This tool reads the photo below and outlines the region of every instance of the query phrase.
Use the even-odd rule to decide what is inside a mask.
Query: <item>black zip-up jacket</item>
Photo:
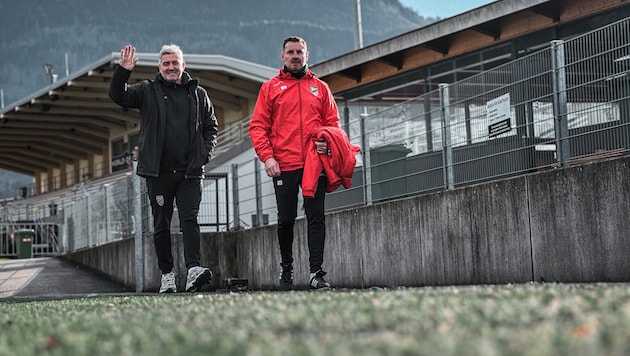
[[[126,84],[132,72],[117,65],[114,71],[109,89],[109,96],[114,102],[123,107],[140,109],[141,118],[137,174],[144,177],[158,177],[160,170],[160,164],[166,132],[166,110],[164,100],[165,95],[160,78],[159,72],[154,80],[147,80],[134,84]],[[192,79],[188,73],[184,72],[182,76],[182,83],[187,85],[189,91],[190,107],[188,154],[188,161],[186,165],[186,178],[203,178],[203,168],[209,161],[217,141],[218,125],[212,104],[204,88],[200,87],[196,79]]]

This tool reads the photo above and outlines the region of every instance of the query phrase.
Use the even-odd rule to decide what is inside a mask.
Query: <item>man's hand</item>
[[[275,159],[273,158],[269,158],[265,163],[265,170],[266,174],[270,177],[274,177],[279,176],[281,172],[280,171],[279,165]]]
[[[135,67],[136,64],[138,60],[139,59],[135,57],[135,48],[130,45],[126,45],[122,50],[121,48],[120,56],[119,65],[125,69],[132,71]]]
[[[328,154],[328,145],[326,141],[323,138],[315,142],[316,152],[319,154]]]

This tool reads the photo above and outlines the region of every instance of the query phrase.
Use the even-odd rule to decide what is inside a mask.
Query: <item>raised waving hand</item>
[[[122,50],[121,48],[119,65],[125,69],[129,70],[130,71],[134,69],[137,61],[139,60],[135,56],[135,47],[134,47],[130,45],[126,45]]]

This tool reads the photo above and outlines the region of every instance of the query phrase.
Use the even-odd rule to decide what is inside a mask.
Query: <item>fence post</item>
[[[423,103],[424,111],[424,120],[426,129],[425,130],[426,132],[427,152],[433,152],[433,133],[431,113],[432,109],[431,108],[431,95],[424,95]],[[425,84],[425,90],[430,92],[430,88]]]
[[[373,200],[372,196],[371,167],[371,151],[369,145],[369,138],[365,122],[369,116],[366,112],[360,115],[361,144],[363,155],[362,154],[363,163],[364,199],[366,205],[371,205]]]
[[[141,184],[141,177],[136,174],[133,174],[134,220],[134,227],[135,235],[134,233],[135,247],[135,276],[136,292],[144,292],[144,265],[143,242],[142,215]],[[137,147],[134,149],[133,164],[132,172],[137,172],[138,158],[138,152]]]
[[[552,77],[553,87],[553,100],[554,124],[559,164],[564,167],[568,165],[571,157],[569,141],[569,134],[567,112],[566,76],[565,61],[565,50],[564,41],[560,40],[552,40],[551,45]]]
[[[238,131],[238,142],[242,142],[244,140],[245,134],[246,123],[242,121],[241,121],[237,123]]]
[[[91,229],[93,225],[91,221],[91,217],[95,215],[95,214],[90,205],[90,196],[85,193],[85,190],[82,191],[84,195],[82,199],[85,205],[85,223],[86,243],[86,247],[91,247],[95,245],[93,241],[94,241],[95,237],[91,236],[97,234],[93,234]]]
[[[231,164],[232,176],[232,181],[233,203],[234,227],[235,231],[236,230],[240,229],[240,211],[239,189],[238,178],[239,180],[238,171],[238,164]],[[228,217],[228,226],[229,224],[229,215]]]
[[[439,91],[440,101],[443,144],[443,166],[444,182],[448,189],[454,189],[454,182],[453,163],[451,139],[450,130],[451,130],[450,119],[449,92],[449,86],[445,83],[441,83],[439,86]]]
[[[257,219],[256,224],[251,224],[254,226],[259,226],[263,225],[262,201],[262,194],[260,174],[260,161],[256,158],[254,158],[254,166],[255,188],[256,210],[256,215]]]
[[[107,242],[111,240],[112,235],[110,226],[112,221],[111,216],[110,200],[109,197],[111,189],[111,184],[107,183],[103,185],[104,193],[104,197],[105,219],[105,241]]]

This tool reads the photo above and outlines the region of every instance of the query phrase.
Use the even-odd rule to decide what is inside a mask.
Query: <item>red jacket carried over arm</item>
[[[317,190],[318,179],[323,169],[327,178],[327,192],[331,192],[338,189],[341,184],[346,188],[350,187],[352,183],[352,177],[356,163],[356,154],[360,151],[360,147],[351,143],[345,131],[338,127],[321,127],[314,132],[311,136],[312,139],[309,145],[305,162],[302,183],[302,187],[303,197],[312,198]],[[317,154],[314,142],[322,139],[328,142],[328,154]]]

